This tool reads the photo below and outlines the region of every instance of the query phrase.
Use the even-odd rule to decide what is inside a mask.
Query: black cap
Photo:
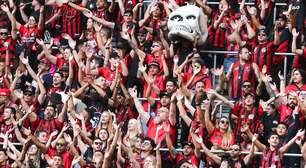
[[[184,142],[182,144],[183,148],[186,144],[187,145],[192,148],[194,149],[195,148],[194,144],[188,141]]]
[[[25,93],[30,93],[32,96],[35,92],[36,88],[33,86],[26,86],[23,91]]]
[[[171,94],[164,91],[161,91],[159,95],[160,97],[161,98],[165,96],[171,98]]]

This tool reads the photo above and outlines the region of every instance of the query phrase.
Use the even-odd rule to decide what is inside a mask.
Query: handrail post
[[[213,68],[216,69],[217,65],[217,56],[218,55],[214,54],[213,61]],[[213,76],[213,89],[215,89],[215,85],[216,77],[214,73],[212,74]]]
[[[287,84],[287,66],[288,60],[287,56],[285,56],[284,61],[284,68],[283,72],[285,85]]]

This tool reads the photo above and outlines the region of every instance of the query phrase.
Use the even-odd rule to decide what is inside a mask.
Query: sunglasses
[[[0,35],[7,35],[9,33],[5,32],[0,32]]]
[[[240,151],[240,149],[238,148],[234,148],[231,150],[236,151]]]
[[[123,15],[125,16],[132,16],[132,14],[128,13],[126,14]]]
[[[243,85],[244,88],[251,88],[251,85]]]
[[[259,33],[258,36],[265,36],[267,35],[263,33]]]
[[[229,124],[229,121],[221,120],[220,119],[220,123],[225,124]]]
[[[24,96],[32,96],[32,94],[30,93],[25,93]]]
[[[65,146],[65,144],[63,143],[56,143],[57,146]]]
[[[94,142],[95,145],[102,145],[102,142]]]

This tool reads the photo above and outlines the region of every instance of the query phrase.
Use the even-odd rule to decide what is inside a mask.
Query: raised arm
[[[129,90],[128,90],[130,95],[131,95],[134,101],[135,105],[136,108],[140,116],[140,118],[143,122],[147,124],[148,120],[149,122],[150,117],[148,113],[144,110],[144,108],[141,103],[138,99],[137,96],[137,92],[136,88],[129,88]]]
[[[65,102],[61,112],[58,116],[58,120],[62,123],[63,123],[67,115],[67,110],[69,98],[70,100],[72,98],[71,94],[66,102]]]
[[[212,90],[207,91],[207,93],[209,93],[214,96],[215,96],[227,105],[232,109],[234,108],[234,104],[226,98],[218,93],[211,89]]]
[[[51,54],[47,47],[44,43],[44,41],[40,39],[36,39],[36,42],[40,45],[42,46],[45,56],[52,64],[56,64],[57,60],[57,57]]]
[[[299,130],[297,133],[289,142],[282,146],[279,150],[280,153],[283,154],[288,151],[290,147],[294,144],[296,140],[304,137],[305,131],[306,130]]]
[[[193,137],[194,141],[195,141],[200,144],[205,154],[210,158],[216,163],[219,165],[221,164],[221,157],[219,157],[219,156],[212,153],[206,146],[203,142],[203,139],[200,137],[196,135],[193,135]]]
[[[209,134],[211,135],[215,129],[215,127],[211,120],[210,119],[210,114],[209,109],[205,109],[204,112],[205,110],[204,114],[205,120],[205,126]]]
[[[299,32],[296,31],[296,28],[293,28],[292,31],[292,37],[293,35],[292,42],[292,49],[291,49],[293,53],[300,55],[303,55],[303,50],[301,49],[297,49],[297,43],[296,45],[297,41],[297,37],[299,36]]]
[[[7,15],[9,19],[12,24],[13,26],[13,24],[17,26],[15,27],[19,30],[21,26],[22,25],[18,22],[10,11],[8,7],[9,6],[7,6],[3,4],[2,3],[1,8]]]
[[[166,144],[169,149],[170,153],[174,159],[175,157],[176,159],[177,152],[173,145],[171,141],[170,135],[169,134],[170,126],[169,124],[167,125],[163,125],[165,133],[166,133]]]

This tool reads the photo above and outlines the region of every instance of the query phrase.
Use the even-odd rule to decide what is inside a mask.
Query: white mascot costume
[[[194,5],[185,5],[187,6],[182,6],[178,8],[171,13],[169,17],[168,24],[169,33],[168,35],[170,40],[175,41],[185,39],[191,42],[192,42],[197,38],[198,38],[197,45],[199,46],[203,45],[206,41],[208,35],[207,26],[207,17],[200,8]]]

